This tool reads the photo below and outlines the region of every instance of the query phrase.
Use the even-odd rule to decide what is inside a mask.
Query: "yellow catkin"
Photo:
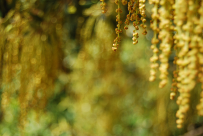
[[[198,52],[198,48],[197,50],[198,45],[195,39],[196,35],[197,36],[194,31],[195,26],[196,26],[194,22],[195,18],[197,18],[195,11],[195,10],[197,7],[194,1],[190,0],[188,0],[186,4],[185,5],[188,10],[187,11],[186,17],[187,21],[186,23],[182,25],[182,30],[186,33],[182,33],[181,37],[179,38],[183,43],[182,47],[178,55],[180,57],[178,65],[182,66],[181,67],[181,69],[179,72],[179,86],[178,91],[180,92],[180,96],[182,100],[179,103],[178,101],[179,106],[179,110],[181,114],[185,115],[189,109],[189,99],[190,98],[186,97],[190,95],[190,91],[195,87],[196,83],[196,76],[198,71],[197,64],[198,60],[197,56]],[[177,125],[182,125],[182,123],[178,123]],[[178,118],[180,119],[179,115]]]
[[[156,78],[156,72],[159,65],[157,62],[158,60],[158,54],[159,50],[157,46],[158,42],[159,44],[158,36],[159,30],[158,25],[158,21],[159,17],[158,12],[159,0],[150,0],[149,2],[150,4],[154,4],[154,7],[152,9],[152,21],[150,25],[150,26],[154,32],[154,36],[153,34],[151,49],[153,50],[153,55],[150,59],[151,64],[150,69],[150,74],[149,81],[154,81]]]
[[[139,36],[137,30],[139,30],[139,27],[138,27],[140,19],[138,15],[139,9],[139,0],[136,0],[134,3],[134,5],[132,9],[133,12],[131,16],[131,21],[133,21],[133,25],[135,28],[133,31],[133,39],[132,37],[133,43],[134,45],[138,43],[138,39],[137,39]]]
[[[174,8],[175,6],[175,11],[174,24],[175,22],[177,32],[176,37],[177,42],[176,45],[178,49],[179,50],[178,55],[177,63],[179,71],[177,79],[178,83],[177,82],[178,91],[180,94],[180,95],[177,100],[177,104],[179,105],[179,110],[178,110],[176,115],[178,119],[177,122],[177,127],[180,128],[182,127],[182,123],[185,116],[185,111],[186,111],[184,107],[186,106],[182,105],[183,97],[184,96],[188,94],[184,94],[183,85],[182,87],[182,82],[181,82],[184,77],[182,76],[186,75],[181,73],[183,73],[185,68],[182,62],[183,62],[184,59],[187,59],[186,57],[184,58],[184,55],[187,53],[188,49],[188,44],[182,39],[182,35],[184,35],[184,31],[182,29],[182,25],[184,24],[185,20],[185,18],[187,10],[187,4],[185,1],[181,0],[176,0],[175,3]],[[178,122],[179,118],[181,121]],[[186,105],[187,107],[189,106],[187,105]]]
[[[199,65],[198,69],[199,73],[198,71],[198,79],[201,84],[201,90],[203,90],[203,38],[202,40],[201,33],[203,32],[201,32],[203,28],[203,22],[202,24],[203,18],[203,1],[201,1],[200,6],[198,11],[199,17],[198,19],[197,17],[196,24],[197,24],[195,28],[194,29],[194,33],[195,31],[196,35],[195,39],[198,44],[198,67]],[[200,101],[198,105],[197,106],[198,114],[201,116],[203,116],[203,91],[202,91],[200,95]]]
[[[162,88],[165,86],[168,81],[167,75],[168,77],[168,71],[167,71],[169,66],[168,59],[171,52],[172,47],[173,43],[172,35],[171,32],[171,28],[172,22],[170,21],[172,18],[170,12],[172,8],[172,3],[169,2],[171,1],[165,0],[161,0],[160,2],[161,8],[159,10],[160,17],[159,18],[160,22],[159,26],[160,30],[159,36],[160,42],[161,40],[160,47],[161,53],[159,57],[161,63],[159,68],[160,72],[160,78],[161,80],[159,84],[159,87]]]
[[[128,12],[129,12],[126,17],[125,24],[125,25],[124,29],[127,30],[128,28],[129,22],[130,24],[131,15],[133,12],[133,1],[135,0],[130,0],[128,3]]]
[[[177,56],[175,56],[179,53],[178,52],[175,42],[176,43],[175,35],[173,35],[174,30],[175,32],[174,28],[176,27],[172,26],[171,29],[171,33],[173,34],[170,34],[174,37],[172,37],[173,43],[172,41],[174,52],[175,50],[175,55],[174,59],[173,64],[176,65],[176,68],[173,72],[172,86],[171,89],[170,98],[172,101],[175,97],[177,93],[177,83],[178,71],[177,60]],[[174,15],[175,9],[174,11],[175,0],[170,0],[171,6],[172,4],[171,10],[171,12],[172,18],[170,19],[174,20]]]
[[[177,55],[179,54],[180,48],[179,44],[181,44],[183,43],[179,41],[181,41],[179,37],[179,33],[181,33],[181,28],[176,26],[174,30],[175,31],[176,31],[175,35],[173,36],[174,44],[174,48],[176,57],[175,57],[173,62],[176,66],[176,70],[174,71],[173,72],[173,81],[171,90],[172,92],[170,94],[170,99],[174,99],[175,95],[176,97],[177,91],[179,87],[178,85],[180,85],[179,80],[179,75],[178,77],[179,72],[181,69],[182,67],[180,65],[179,66],[177,62],[179,62],[179,57]],[[174,14],[177,14],[178,12],[177,5],[178,7],[177,2],[177,0],[175,4],[174,2],[172,9],[173,8],[172,12],[173,14],[173,18],[175,21],[173,22],[177,22],[178,21],[178,17]],[[179,69],[180,67],[180,70]]]
[[[117,35],[117,36],[114,41],[114,43],[112,49],[114,51],[116,51],[118,46],[119,46],[120,40],[121,42],[120,33],[122,33],[121,26],[122,22],[121,19],[121,15],[122,11],[120,7],[120,0],[115,0],[115,4],[119,7],[116,9],[117,17],[116,15],[117,29],[116,27],[115,31]]]
[[[148,34],[147,33],[146,28],[147,26],[145,24],[146,20],[146,16],[145,11],[146,10],[145,7],[145,0],[139,0],[139,10],[141,17],[142,24],[140,26],[145,30],[141,33],[144,35]]]

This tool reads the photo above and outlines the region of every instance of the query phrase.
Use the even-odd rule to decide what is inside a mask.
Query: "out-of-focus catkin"
[[[19,127],[23,128],[26,124],[27,120],[27,113],[33,108],[37,113],[45,108],[48,98],[52,95],[54,82],[58,75],[60,69],[61,63],[61,56],[62,52],[61,48],[62,38],[62,22],[60,21],[62,16],[58,16],[57,14],[53,15],[53,12],[45,13],[44,18],[45,18],[40,24],[40,34],[36,28],[30,25],[30,21],[31,15],[23,16],[16,8],[14,12],[9,12],[5,18],[1,18],[0,23],[0,53],[3,55],[0,55],[1,66],[0,67],[0,77],[1,75],[0,84],[2,89],[1,102],[2,112],[5,114],[10,103],[10,98],[17,94],[17,98],[19,103],[20,108],[19,123]],[[54,17],[57,21],[51,21]],[[49,37],[50,42],[46,42]],[[8,21],[13,23],[4,23]],[[28,33],[25,35],[26,32],[30,32]],[[35,21],[34,19],[31,21]]]

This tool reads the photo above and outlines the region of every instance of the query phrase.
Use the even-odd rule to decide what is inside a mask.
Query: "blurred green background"
[[[59,70],[57,78],[54,82],[53,95],[49,98],[46,106],[44,110],[39,112],[29,109],[27,117],[27,123],[24,129],[19,128],[19,115],[20,111],[18,99],[17,100],[18,92],[13,93],[8,106],[5,112],[0,111],[0,135],[5,136],[107,136],[178,136],[182,135],[187,136],[191,136],[202,135],[203,133],[195,133],[197,128],[203,124],[201,117],[197,117],[195,107],[197,100],[199,90],[195,89],[191,104],[191,109],[186,122],[184,128],[180,130],[176,128],[176,119],[175,115],[178,108],[175,101],[170,101],[169,97],[171,82],[163,89],[158,89],[158,80],[152,83],[148,81],[149,75],[150,57],[152,53],[150,49],[150,44],[153,33],[149,26],[152,6],[146,0],[147,29],[148,33],[145,37],[140,33],[139,41],[137,45],[133,45],[131,40],[133,28],[131,23],[127,31],[123,30],[121,43],[117,52],[112,52],[111,48],[116,35],[114,30],[116,26],[115,13],[116,6],[113,0],[107,1],[108,11],[105,15],[101,13],[100,4],[99,0],[4,0],[0,0],[0,19],[2,31],[8,28],[12,21],[5,22],[6,19],[11,20],[13,16],[8,16],[13,12],[12,14],[22,14],[25,20],[28,20],[27,13],[33,18],[26,25],[32,26],[32,31],[38,30],[49,33],[48,40],[53,31],[49,31],[51,27],[43,27],[40,24],[50,19],[54,22],[58,22],[63,28],[59,30],[62,34],[58,42],[62,43],[62,49],[63,59],[61,60],[62,68],[57,70]],[[124,20],[127,13],[127,7],[122,6],[122,19]],[[172,63],[173,59],[171,56],[170,60],[171,66],[168,72],[172,73],[175,68]],[[172,80],[172,74],[170,74],[168,79]],[[1,94],[5,89],[1,88]],[[46,40],[48,43],[53,41]],[[56,16],[52,19],[52,15]]]

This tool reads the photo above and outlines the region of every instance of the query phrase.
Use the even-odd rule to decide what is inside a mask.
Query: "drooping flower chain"
[[[154,32],[151,48],[153,51],[153,55],[150,59],[151,63],[150,77],[149,80],[153,82],[156,78],[157,68],[159,67],[160,74],[159,78],[161,79],[159,86],[161,89],[167,84],[168,80],[168,72],[169,64],[168,60],[172,52],[175,52],[174,63],[176,65],[176,69],[173,73],[172,87],[170,95],[170,99],[174,99],[177,93],[179,94],[177,101],[179,108],[176,115],[178,119],[177,119],[176,123],[178,128],[181,128],[187,113],[189,109],[190,93],[194,88],[196,84],[197,80],[202,84],[201,89],[203,90],[203,38],[202,34],[203,26],[203,1],[199,0],[187,0],[189,1],[181,0],[149,0],[149,3],[155,5],[152,9],[152,20],[150,26]],[[141,27],[144,28],[143,34],[146,34],[146,26],[144,23],[146,22],[145,7],[145,0],[129,0],[128,5],[128,9],[129,13],[127,15],[124,28],[126,31],[131,20],[135,29],[133,32],[133,44],[138,43],[137,38],[139,37],[137,31],[139,28],[138,26],[141,20],[142,22]],[[120,4],[119,0],[115,0],[115,3],[118,5],[117,14],[118,12],[117,19],[118,24],[116,30],[117,36],[114,42],[112,49],[116,51],[120,41],[121,26],[121,22],[120,17],[122,12],[120,8]],[[200,103],[197,107],[198,113],[199,115],[203,116],[203,91],[202,91],[201,95]],[[127,0],[122,0],[123,5],[127,4]],[[141,18],[137,15],[141,15]],[[161,44],[158,46],[159,42]]]
[[[144,35],[146,35],[147,34],[145,22],[146,22],[145,7],[145,0],[129,0],[129,2],[126,1],[128,0],[115,0],[115,4],[119,7],[116,9],[117,17],[116,15],[117,29],[116,27],[115,31],[117,35],[118,36],[114,39],[114,43],[112,49],[114,51],[116,51],[118,48],[119,44],[121,40],[120,33],[122,33],[121,24],[122,24],[121,17],[122,10],[121,9],[121,2],[124,5],[128,4],[128,12],[129,12],[126,18],[125,23],[124,29],[127,30],[128,28],[129,23],[132,22],[135,29],[133,31],[133,36],[132,41],[133,39],[133,44],[137,44],[138,42],[137,38],[139,37],[137,30],[139,30],[139,26],[138,25],[140,24],[140,28],[141,27],[145,30],[141,33]],[[105,13],[106,12],[105,8],[106,4],[104,4],[104,0],[100,0],[101,2],[102,12]],[[142,21],[141,25],[140,22],[140,21]],[[141,18],[139,16],[140,14]],[[105,12],[103,11],[105,10]]]

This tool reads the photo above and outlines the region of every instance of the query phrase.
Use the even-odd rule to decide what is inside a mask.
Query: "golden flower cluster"
[[[203,1],[201,0],[149,0],[149,3],[154,5],[152,9],[152,18],[150,26],[154,33],[151,43],[152,43],[151,48],[153,52],[153,56],[150,58],[151,66],[149,81],[155,81],[157,74],[157,69],[159,69],[160,77],[159,75],[160,80],[159,87],[162,88],[167,84],[168,80],[169,57],[174,56],[174,61],[173,61],[176,66],[176,70],[173,71],[172,89],[171,90],[170,99],[174,99],[177,93],[179,94],[177,101],[178,106],[179,104],[179,109],[176,114],[177,118],[177,127],[181,128],[189,108],[190,97],[190,93],[196,85],[198,80],[202,84],[201,89],[203,90],[203,30]],[[145,21],[146,23],[145,6],[145,0],[129,0],[128,5],[128,13],[126,18],[125,25],[124,29],[128,29],[128,26],[131,20],[135,29],[133,32],[133,44],[139,43],[137,39],[139,36],[137,32],[139,23],[144,30],[142,34],[146,35],[146,28]],[[116,29],[117,37],[114,41],[113,48],[114,51],[117,50],[118,42],[120,42],[121,24],[120,16],[122,12],[120,8],[120,0],[115,0],[115,3],[118,5],[117,14],[118,12],[117,19],[118,24]],[[198,114],[203,116],[203,92],[201,94],[200,104],[197,106]],[[126,4],[128,2],[122,0],[122,3]]]
[[[130,21],[133,22],[133,26],[135,27],[135,30],[133,30],[133,39],[132,37],[133,43],[134,45],[138,43],[137,37],[138,38],[139,36],[137,30],[139,30],[139,25],[138,27],[139,23],[141,28],[142,27],[145,30],[141,33],[144,35],[148,34],[147,33],[146,28],[147,26],[145,25],[146,19],[145,10],[145,0],[129,0],[129,2],[126,1],[128,0],[115,0],[115,4],[119,7],[116,9],[117,17],[116,15],[117,28],[115,29],[117,36],[114,41],[114,43],[112,49],[114,51],[116,51],[119,45],[119,43],[121,40],[120,33],[122,33],[121,24],[122,24],[121,17],[122,10],[121,9],[121,2],[124,5],[128,4],[128,12],[129,12],[126,18],[125,23],[124,29],[127,30],[129,25]],[[104,3],[103,5],[104,0],[99,0],[102,1],[101,6],[103,11]],[[142,22],[141,25],[140,22],[141,22]]]
[[[176,122],[178,128],[181,128],[185,118],[186,114],[189,109],[190,93],[194,88],[197,82],[197,80],[203,83],[202,76],[202,57],[203,46],[202,41],[203,41],[202,32],[202,21],[203,13],[202,15],[203,3],[201,0],[195,0],[197,1],[190,0],[186,1],[182,0],[173,1],[175,0],[150,0],[149,2],[154,5],[152,12],[152,20],[151,27],[154,32],[154,36],[152,40],[152,49],[154,54],[151,58],[151,69],[150,73],[151,75],[149,79],[150,81],[154,81],[156,77],[156,70],[159,66],[160,76],[161,80],[159,86],[161,88],[167,84],[168,80],[168,70],[169,64],[168,60],[170,56],[171,52],[175,52],[174,64],[176,64],[177,68],[173,73],[173,82],[170,97],[172,99],[174,99],[176,94],[179,93],[177,100],[177,104],[179,105],[179,109],[176,114],[177,118],[178,118]],[[203,115],[203,101],[201,97],[200,103],[197,107],[199,115]],[[158,64],[158,59],[160,62],[160,67]],[[157,46],[159,43],[159,47]]]

